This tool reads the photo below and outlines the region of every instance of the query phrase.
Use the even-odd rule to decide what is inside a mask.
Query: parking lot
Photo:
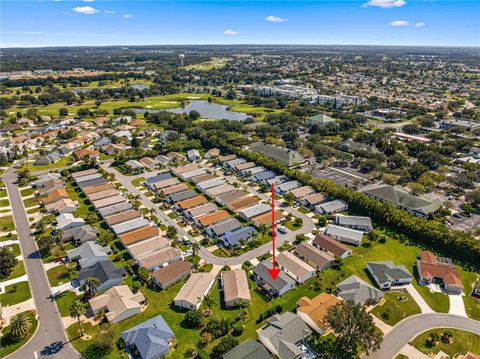
[[[352,170],[350,169],[339,169],[328,167],[321,168],[319,165],[314,165],[304,169],[311,173],[314,178],[330,180],[341,186],[347,186],[351,188],[357,188],[362,186],[362,182],[366,184],[365,179],[364,181],[360,175],[348,173]]]
[[[480,215],[476,214],[474,214],[469,218],[463,217],[461,218],[451,217],[447,220],[452,223],[451,227],[450,228],[457,230],[461,230],[467,232],[473,231],[475,228],[479,228],[480,226]]]

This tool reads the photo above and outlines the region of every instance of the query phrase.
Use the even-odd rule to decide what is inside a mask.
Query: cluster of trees
[[[4,247],[0,247],[0,280],[3,280],[9,277],[13,270],[16,265],[17,265],[18,261],[15,256],[10,246],[2,246]]]

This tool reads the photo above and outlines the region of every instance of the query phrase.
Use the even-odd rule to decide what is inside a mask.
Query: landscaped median
[[[2,337],[0,348],[0,359],[12,353],[21,347],[27,342],[29,341],[36,331],[38,325],[38,321],[36,317],[36,312],[32,311],[25,312],[26,316],[26,320],[30,323],[29,327],[28,334],[21,338],[15,338],[10,334],[10,330],[11,326],[4,327],[1,331]]]
[[[415,348],[426,354],[436,354],[441,351],[452,357],[456,354],[464,354],[469,351],[476,354],[480,353],[480,336],[472,333],[455,329],[442,328],[430,330],[416,337],[411,343]]]

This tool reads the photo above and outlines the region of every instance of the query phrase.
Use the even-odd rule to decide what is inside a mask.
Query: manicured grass
[[[293,221],[289,221],[284,224],[285,227],[292,231],[295,231],[299,229],[303,226],[303,222],[295,223],[295,220],[291,220]]]
[[[450,306],[449,297],[445,294],[437,292],[433,293],[430,290],[428,286],[423,286],[418,283],[418,276],[415,267],[414,271],[414,275],[415,279],[414,278],[413,284],[417,290],[425,300],[427,303],[434,311],[442,313],[448,313]]]
[[[299,207],[298,210],[300,213],[307,214],[312,212],[308,209],[303,207]]]
[[[8,199],[0,199],[0,207],[8,207],[10,203]]]
[[[28,313],[28,317],[31,323],[31,327],[28,335],[24,338],[19,341],[15,341],[8,338],[8,336],[2,338],[0,348],[0,358],[4,357],[12,353],[21,347],[27,342],[28,342],[35,332],[38,324],[38,320],[36,318],[35,314],[30,311],[26,313]],[[2,329],[2,334],[6,336],[9,331],[9,326]]]
[[[8,196],[8,194],[6,190],[0,190],[0,198],[4,198]]]
[[[14,284],[5,287],[5,293],[0,295],[0,300],[3,306],[17,304],[25,301],[31,298],[31,294],[28,282],[25,281]]]
[[[7,280],[17,278],[22,276],[27,273],[26,272],[25,267],[23,261],[19,260],[17,264],[14,268],[12,272],[9,277],[4,280]]]
[[[0,217],[0,231],[7,232],[13,231],[15,228],[14,222],[13,220],[13,216],[9,215],[10,216],[6,216]]]
[[[49,282],[52,287],[56,286],[70,282],[71,279],[67,276],[67,265],[63,264],[60,265],[55,267],[47,271],[47,275]]]
[[[480,298],[476,297],[472,297],[473,289],[478,277],[476,273],[470,272],[461,272],[461,278],[464,285],[464,291],[465,295],[463,298],[467,315],[473,319],[480,320]]]
[[[29,196],[35,193],[37,189],[35,188],[27,188],[20,191],[22,197]]]
[[[40,212],[41,208],[39,207],[34,207],[32,208],[27,210],[27,214],[32,214]]]
[[[131,181],[132,185],[136,187],[137,187],[141,186],[141,182],[145,181],[145,178],[144,177],[140,177],[138,178],[137,178]]]
[[[383,298],[385,301],[382,305],[378,305],[370,312],[389,325],[393,326],[405,318],[415,314],[420,314],[421,312],[420,308],[414,300],[409,294],[405,294],[396,292],[385,293]],[[400,296],[402,298],[407,298],[403,302],[399,300]]]
[[[206,264],[198,268],[198,271],[201,272],[210,272],[212,270],[213,266],[213,264],[209,263],[207,264]]]
[[[33,207],[34,206],[38,206],[40,204],[40,200],[39,197],[32,197],[24,200],[24,204],[25,208]]]
[[[432,353],[436,354],[440,351],[442,351],[448,355],[452,356],[455,354],[460,353],[464,354],[469,351],[480,355],[480,336],[476,335],[472,333],[460,330],[443,328],[428,331],[422,334],[413,340],[412,343],[416,348],[426,354]],[[434,333],[439,336],[439,340],[435,346],[430,346],[427,342],[428,338]],[[440,338],[441,338],[444,332],[448,332],[452,333],[451,343],[443,343]]]
[[[197,64],[186,66],[186,68],[191,69],[202,71],[205,71],[213,69],[221,68],[225,66],[229,60],[228,58],[213,58],[209,61],[208,61]]]
[[[16,257],[17,257],[21,254],[20,247],[18,244],[13,244],[8,246],[15,256]]]
[[[74,163],[74,159],[72,155],[69,155],[69,156],[62,158],[56,162],[52,164],[46,165],[35,165],[34,162],[28,162],[28,169],[31,171],[36,171],[54,169],[64,167],[69,165],[70,164]],[[62,107],[61,105],[59,108]]]
[[[69,291],[65,291],[65,292],[58,294],[55,298],[57,305],[57,306],[62,317],[70,316],[69,311],[69,307],[74,300],[78,298],[81,298],[83,296],[78,296],[73,292]]]
[[[2,236],[0,237],[0,241],[17,240],[17,235],[15,234],[10,234],[8,235]]]

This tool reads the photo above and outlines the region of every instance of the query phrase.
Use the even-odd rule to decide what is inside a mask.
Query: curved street
[[[364,358],[373,359],[381,359],[394,358],[401,349],[413,339],[424,332],[436,328],[450,328],[464,330],[480,335],[480,322],[469,318],[455,315],[439,313],[431,313],[427,314],[421,314],[412,316],[405,319],[398,323],[389,333],[385,335],[380,349]]]
[[[175,227],[180,236],[187,236],[191,241],[195,240],[187,232],[165,213],[159,209],[158,205],[154,203],[143,193],[130,182],[137,177],[144,177],[149,178],[148,174],[143,174],[136,176],[126,176],[122,174],[114,168],[110,166],[110,162],[105,162],[100,166],[106,171],[114,174],[117,181],[131,193],[135,195],[139,195],[144,206],[148,209],[153,208],[157,216],[162,222]],[[226,265],[230,266],[243,264],[246,261],[250,261],[268,252],[272,249],[270,242],[265,244],[236,257],[224,258],[216,256],[207,249],[201,246],[198,254],[200,258],[211,264],[223,266]],[[283,210],[303,220],[303,227],[296,231],[290,231],[284,235],[277,235],[276,240],[276,247],[280,247],[286,242],[292,242],[297,234],[306,233],[310,233],[315,227],[311,218],[293,208],[287,207],[282,207]],[[245,185],[244,189],[266,201],[270,200],[270,196],[258,192]],[[232,177],[225,177],[232,182],[237,181]],[[157,174],[152,172],[151,176]]]
[[[36,243],[32,234],[23,203],[18,187],[16,184],[17,176],[15,172],[17,165],[15,164],[3,174],[2,178],[5,183],[10,201],[15,224],[21,249],[23,255],[29,283],[30,289],[35,302],[39,318],[38,329],[31,339],[23,346],[7,357],[10,359],[33,359],[45,357],[59,359],[73,359],[81,357],[68,341],[56,303],[51,297],[50,285],[47,278],[42,262],[38,254]]]

